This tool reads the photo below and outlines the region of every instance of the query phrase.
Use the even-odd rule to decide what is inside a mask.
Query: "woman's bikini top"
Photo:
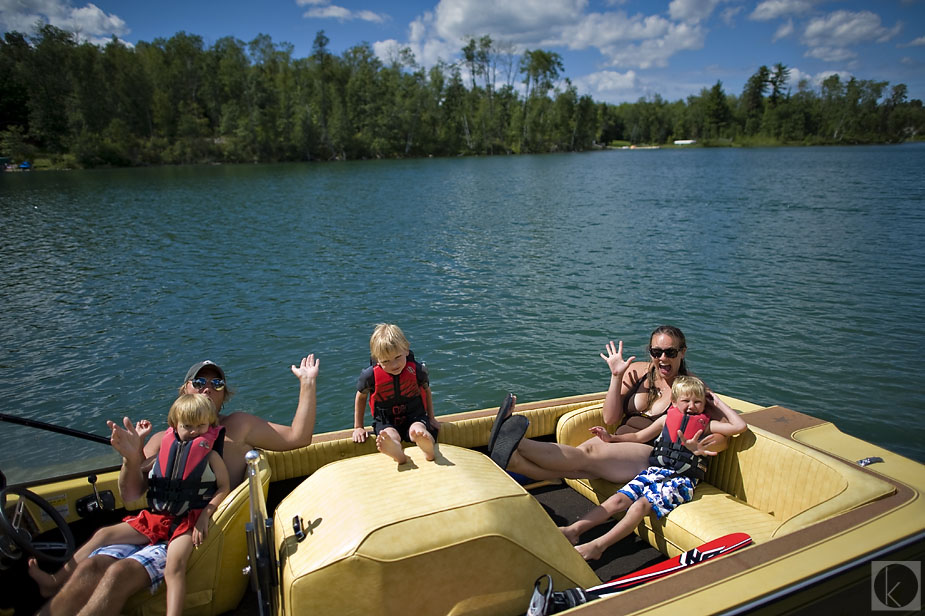
[[[655,415],[651,415],[635,411],[629,411],[629,400],[633,398],[639,391],[642,385],[649,377],[648,373],[631,385],[630,389],[623,398],[623,416],[619,426],[629,426],[634,432],[644,428],[667,411],[667,407],[664,411]],[[655,440],[654,438],[649,444],[654,444]]]

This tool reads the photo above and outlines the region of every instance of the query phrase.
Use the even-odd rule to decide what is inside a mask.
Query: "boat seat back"
[[[242,599],[249,583],[249,577],[242,572],[247,565],[248,551],[244,525],[250,520],[248,484],[246,480],[235,487],[219,506],[213,515],[206,539],[190,556],[186,576],[186,598],[184,613],[194,616],[212,616],[234,610]],[[162,583],[154,595],[147,590],[141,591],[131,598],[125,609],[125,613],[143,616],[158,616],[166,614],[166,585]],[[271,473],[265,457],[261,455],[258,470],[265,498],[268,490]]]
[[[472,450],[440,443],[436,461],[427,461],[417,446],[405,450],[411,461],[400,466],[383,453],[354,457],[324,466],[296,487],[278,506],[274,515],[274,530],[280,563],[279,607],[284,614],[502,614],[522,613],[530,598],[534,581],[542,574],[551,573],[556,588],[593,586],[599,580],[565,538],[538,502],[485,455]],[[304,540],[294,536],[293,519],[306,529]],[[342,580],[354,580],[359,586],[344,587]]]
[[[374,438],[369,438],[362,444],[353,443],[350,430],[326,435],[318,435],[310,445],[290,451],[277,451],[267,452],[274,482],[308,476],[328,463],[370,453],[377,453]],[[471,448],[487,446],[497,408],[439,416],[442,423],[438,439],[439,443]],[[530,427],[526,436],[531,437],[553,433],[560,417],[577,409],[587,407],[589,402],[572,402],[536,408],[529,404],[521,405],[516,413],[529,417]]]

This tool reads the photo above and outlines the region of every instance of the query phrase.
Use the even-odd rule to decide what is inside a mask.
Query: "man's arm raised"
[[[246,435],[245,440],[250,446],[277,451],[286,451],[311,444],[316,418],[316,384],[320,361],[311,354],[301,360],[300,366],[290,366],[293,373],[300,381],[300,391],[298,405],[292,423],[288,426],[269,422],[255,415],[235,413],[235,421],[246,423]]]

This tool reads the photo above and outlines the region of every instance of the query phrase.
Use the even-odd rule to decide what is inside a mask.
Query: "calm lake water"
[[[0,411],[104,434],[106,418],[149,418],[160,428],[188,366],[205,357],[222,364],[237,393],[227,406],[288,423],[296,404],[298,386],[288,367],[311,351],[321,357],[317,431],[351,427],[356,376],[368,362],[368,337],[376,322],[395,322],[405,330],[418,357],[429,365],[437,414],[496,406],[508,390],[524,401],[604,390],[609,380],[600,353],[609,339],[623,339],[628,353],[643,357],[649,332],[662,322],[678,325],[687,333],[689,366],[715,390],[762,404],[779,404],[836,422],[842,430],[925,462],[921,355],[925,338],[925,144],[883,147],[618,151],[540,156],[0,174]],[[73,459],[113,460],[105,446],[1,424],[0,466],[11,481],[22,480],[40,467],[77,471]]]

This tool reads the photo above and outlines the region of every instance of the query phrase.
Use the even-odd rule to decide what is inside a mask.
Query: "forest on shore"
[[[607,104],[582,95],[564,75],[563,59],[555,52],[539,49],[515,53],[512,47],[483,36],[467,40],[458,63],[421,67],[407,48],[384,63],[365,42],[335,56],[323,31],[317,32],[310,57],[295,58],[292,44],[275,42],[264,34],[247,43],[228,36],[207,47],[200,36],[182,32],[129,47],[114,38],[104,46],[79,41],[75,33],[39,23],[31,34],[7,31],[0,41],[0,156],[15,161],[44,158],[57,167],[127,166],[216,162],[262,162],[534,153],[586,150],[611,144],[669,144],[678,139],[692,139],[703,145],[849,144],[893,143],[920,138],[925,130],[925,112],[920,99],[908,100],[906,84],[830,76],[816,88],[804,80],[793,84],[786,65],[761,66],[739,93],[726,93],[721,82],[673,103],[654,95],[633,103]]]

